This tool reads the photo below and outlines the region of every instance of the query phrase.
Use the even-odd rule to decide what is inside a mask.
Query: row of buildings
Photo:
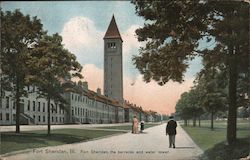
[[[140,107],[127,101],[121,103],[117,100],[112,99],[101,94],[101,90],[99,89],[95,92],[88,89],[88,82],[78,82],[78,84],[69,81],[64,84],[69,86],[69,88],[63,95],[67,102],[67,105],[63,106],[58,103],[51,101],[51,120],[50,118],[51,124],[71,124],[76,123],[80,124],[93,123],[118,123],[131,122],[131,121],[135,115],[141,121],[152,122],[156,122],[161,120],[161,115],[156,112],[152,111],[145,111]],[[48,103],[45,98],[41,97],[37,94],[37,87],[30,86],[25,88],[29,93],[26,97],[22,97],[20,103],[21,108],[20,109],[21,113],[20,116],[21,124],[47,124],[48,120],[47,118],[48,112],[47,107]],[[15,124],[16,114],[16,106],[14,98],[11,93],[6,91],[3,96],[1,100],[0,113],[0,125],[11,125]]]

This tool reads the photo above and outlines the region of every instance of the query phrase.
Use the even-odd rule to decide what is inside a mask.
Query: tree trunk
[[[230,146],[236,142],[236,120],[237,116],[236,97],[237,79],[237,57],[234,53],[233,48],[230,48],[230,52],[229,67],[229,107],[228,112],[227,131],[227,141]]]
[[[214,110],[212,110],[211,113],[211,130],[214,130]]]
[[[201,122],[200,115],[198,121],[199,119],[199,127],[201,127]]]
[[[184,125],[187,126],[187,122],[188,123],[186,118],[184,121]]]
[[[194,114],[193,117],[193,127],[196,127],[196,114]]]
[[[51,118],[49,117],[51,116],[50,113],[50,97],[47,98],[48,102],[47,103],[47,107],[48,111],[47,109],[48,115],[47,119],[48,121],[48,129],[47,134],[50,135],[51,126],[50,121]]]
[[[17,75],[16,84],[16,93],[15,97],[16,103],[16,133],[20,133],[20,89],[18,77]]]

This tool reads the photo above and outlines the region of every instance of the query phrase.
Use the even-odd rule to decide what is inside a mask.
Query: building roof
[[[122,40],[121,36],[116,23],[114,15],[113,14],[111,21],[104,37],[104,39],[117,39],[117,38]]]
[[[99,94],[96,92],[88,89],[86,90],[83,89],[83,85],[80,85],[74,82],[70,81],[66,81],[63,83],[65,88],[67,88],[67,92],[74,92],[79,94],[83,94],[84,95],[90,99],[94,100],[110,105],[117,107],[119,107],[127,109],[131,109],[137,112],[141,112],[147,115],[155,115],[157,112],[150,110],[149,111],[143,110],[144,109],[140,106],[138,106],[129,102],[125,100],[125,101],[122,105],[119,101],[103,95]]]

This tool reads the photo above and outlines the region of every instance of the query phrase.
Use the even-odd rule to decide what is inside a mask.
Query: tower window
[[[112,49],[116,48],[116,43],[112,42],[114,43],[108,43],[108,48],[114,48]]]

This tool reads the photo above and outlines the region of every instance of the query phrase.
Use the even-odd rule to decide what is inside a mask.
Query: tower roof
[[[117,26],[114,15],[113,14],[112,19],[110,23],[108,28],[104,37],[104,39],[115,39],[120,38],[122,41],[122,39]]]

